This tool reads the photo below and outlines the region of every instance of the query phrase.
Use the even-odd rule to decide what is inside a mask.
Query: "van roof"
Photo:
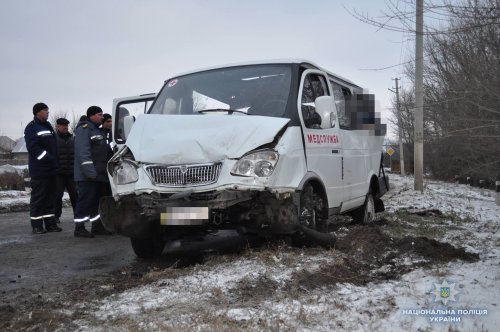
[[[221,65],[214,66],[178,73],[170,78],[178,77],[199,72],[207,71],[217,69],[231,67],[243,66],[250,65],[273,64],[297,64],[304,65],[321,70],[338,79],[355,87],[360,87],[348,79],[341,76],[333,73],[317,65],[313,62],[308,60],[297,58],[293,58],[291,59],[275,59],[269,60],[251,61]]]

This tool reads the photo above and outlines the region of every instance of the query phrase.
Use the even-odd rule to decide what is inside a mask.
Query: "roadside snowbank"
[[[495,205],[492,191],[481,192],[477,189],[466,186],[433,181],[427,181],[424,194],[412,190],[414,178],[392,175],[392,188],[385,198],[387,211],[386,216],[400,220],[402,227],[409,230],[419,227],[425,230],[427,226],[439,227],[442,233],[432,233],[438,241],[448,241],[456,246],[465,246],[469,252],[479,253],[481,259],[473,264],[459,260],[424,268],[418,268],[395,279],[358,285],[347,282],[324,284],[315,288],[296,286],[296,272],[320,273],[321,267],[330,264],[342,268],[342,254],[335,250],[303,250],[284,248],[264,254],[248,252],[240,257],[219,258],[221,262],[208,263],[185,269],[183,274],[168,278],[158,278],[149,284],[122,292],[92,303],[80,303],[75,310],[84,311],[93,319],[82,319],[76,322],[83,331],[90,327],[105,330],[120,324],[146,330],[177,329],[203,330],[238,329],[260,330],[265,329],[288,329],[306,331],[348,330],[357,331],[396,331],[419,330],[433,331],[466,330],[496,330],[500,323],[500,290],[499,225],[500,207]],[[438,218],[421,218],[415,221],[401,211],[412,207],[441,210],[445,216]],[[417,260],[404,259],[404,264],[416,264]]]

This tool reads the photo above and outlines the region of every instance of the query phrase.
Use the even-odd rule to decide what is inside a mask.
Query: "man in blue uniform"
[[[47,105],[43,103],[38,103],[33,106],[34,119],[26,127],[24,133],[25,140],[29,156],[29,171],[31,179],[30,217],[33,234],[42,234],[48,232],[59,232],[63,230],[56,225],[55,211],[56,195],[54,188],[56,181],[56,174],[58,169],[57,146],[55,133],[51,124],[47,121],[49,113],[49,109]]]
[[[78,197],[74,213],[75,228],[74,237],[82,237],[91,238],[95,235],[107,235],[112,234],[103,227],[98,211],[99,200],[103,195],[105,185],[108,180],[106,168],[108,153],[108,147],[104,132],[98,127],[102,125],[103,114],[102,109],[97,106],[90,106],[87,111],[87,118],[79,122],[75,131],[75,151],[74,176],[78,189]],[[91,233],[85,227],[85,222],[92,222]]]

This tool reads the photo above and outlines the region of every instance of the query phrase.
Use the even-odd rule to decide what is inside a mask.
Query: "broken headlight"
[[[122,185],[132,183],[138,181],[139,176],[137,170],[139,167],[135,160],[134,156],[130,150],[127,146],[122,146],[110,160],[107,165],[107,169],[112,178],[115,185]]]
[[[251,177],[267,177],[271,176],[273,172],[278,161],[279,155],[276,151],[270,150],[261,150],[259,151],[253,152],[246,155],[236,162],[231,171],[231,175],[235,175]]]
[[[113,183],[116,185],[122,185],[132,183],[138,181],[138,177],[139,179],[137,168],[139,167],[133,161],[127,160],[122,160],[121,162],[117,162],[114,166],[112,171]]]

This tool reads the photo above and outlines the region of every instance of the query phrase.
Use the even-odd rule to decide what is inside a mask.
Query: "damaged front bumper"
[[[257,233],[293,233],[298,225],[297,212],[298,196],[290,192],[276,192],[252,190],[234,190],[226,189],[203,192],[193,192],[189,190],[171,194],[161,194],[157,192],[125,195],[116,200],[112,197],[105,197],[101,199],[100,206],[101,219],[108,230],[130,237],[139,238],[149,238],[154,234],[161,234],[175,231],[192,229],[201,230],[211,230],[228,228]]]

